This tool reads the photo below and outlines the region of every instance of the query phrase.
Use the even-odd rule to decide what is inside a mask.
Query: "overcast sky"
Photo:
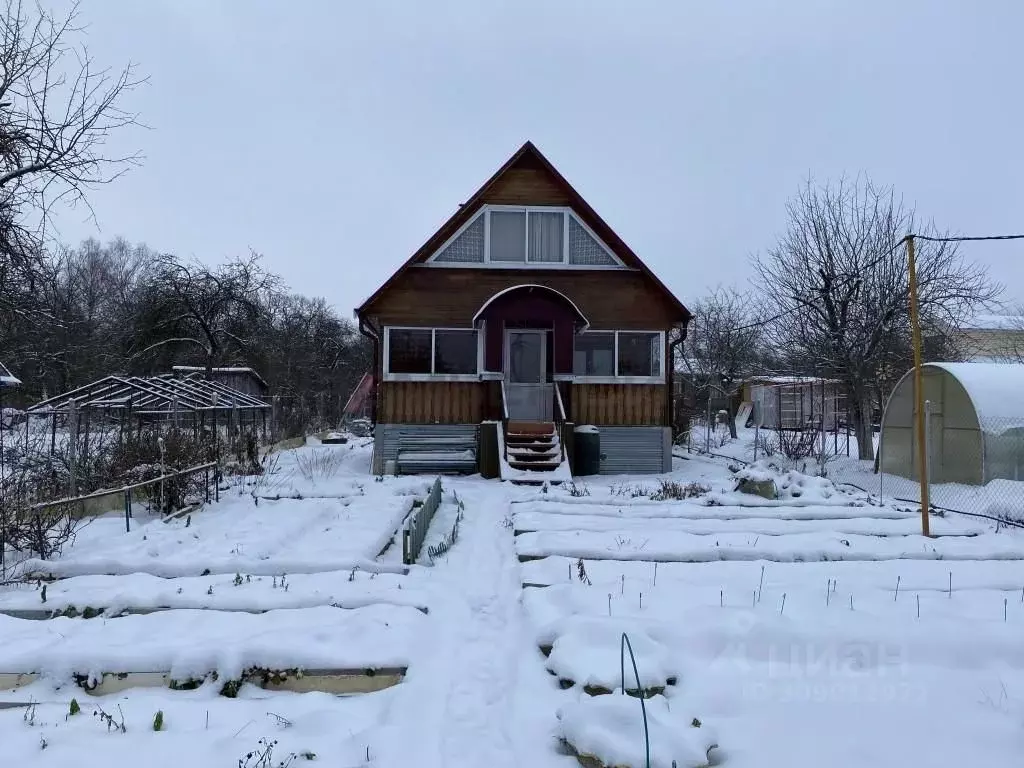
[[[1024,231],[1024,154],[1021,150],[1024,4],[1017,0],[863,0],[554,2],[278,0],[86,0],[81,7],[93,55],[108,65],[135,60],[151,82],[129,102],[150,128],[115,136],[114,150],[141,148],[145,165],[92,196],[100,230],[77,211],[59,219],[63,239],[120,237],[212,263],[256,249],[296,291],[325,297],[346,314],[371,293],[525,140],[530,138],[685,303],[716,284],[747,284],[750,255],[771,245],[785,225],[784,204],[808,175],[821,179],[863,172],[891,186],[942,227],[969,234]],[[1024,298],[1024,244],[972,245],[964,254],[988,265],[1015,297]]]

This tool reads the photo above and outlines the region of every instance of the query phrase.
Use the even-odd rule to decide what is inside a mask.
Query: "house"
[[[980,314],[962,323],[955,334],[956,345],[965,360],[979,362],[1019,362],[1024,359],[1024,317],[1014,315]]]
[[[542,473],[566,468],[573,425],[598,427],[602,472],[659,472],[670,468],[672,348],[667,337],[674,328],[684,333],[691,314],[531,142],[527,142],[356,310],[360,330],[374,342],[376,391],[374,470],[413,471],[420,461],[431,468],[447,449],[469,466],[474,455],[482,467],[496,457],[505,477],[532,470]],[[498,457],[493,456],[492,428],[496,433]]]
[[[269,394],[269,385],[252,367],[215,367],[210,370],[210,379],[229,388],[257,398],[266,398]],[[207,368],[203,366],[174,365],[171,370],[175,375],[184,376],[207,373]]]

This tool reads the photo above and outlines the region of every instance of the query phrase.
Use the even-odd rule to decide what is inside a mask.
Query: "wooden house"
[[[446,457],[469,465],[494,448],[481,426],[496,431],[503,477],[522,472],[550,473],[566,469],[567,439],[576,427],[598,428],[601,473],[662,472],[671,468],[672,358],[692,315],[537,149],[528,141],[356,310],[360,331],[373,340],[375,352],[375,471],[443,468]]]

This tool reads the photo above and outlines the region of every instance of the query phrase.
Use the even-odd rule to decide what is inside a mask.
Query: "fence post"
[[[75,399],[71,398],[68,403],[68,420],[69,442],[68,463],[69,461],[69,496],[73,497],[77,496],[77,484],[76,480],[77,464],[78,413]]]
[[[884,466],[884,424],[883,427],[879,432],[878,462],[879,482],[879,500],[881,504],[884,501],[883,492],[883,484],[885,471]],[[872,436],[873,434],[873,424],[872,426]]]
[[[124,508],[125,518],[126,532],[130,534],[130,528],[131,492],[130,488],[126,488],[124,495]]]
[[[922,458],[925,469],[925,482],[929,491],[928,495],[931,499],[930,486],[932,480],[931,467],[931,421],[930,417],[931,413],[931,404],[930,400],[925,400],[924,405],[925,420],[924,429],[924,455]]]

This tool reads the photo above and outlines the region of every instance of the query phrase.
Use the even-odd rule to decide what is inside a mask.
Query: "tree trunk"
[[[855,388],[847,397],[850,404],[850,413],[854,434],[856,438],[858,447],[858,459],[872,461],[874,456],[872,414],[872,410],[870,397]]]

